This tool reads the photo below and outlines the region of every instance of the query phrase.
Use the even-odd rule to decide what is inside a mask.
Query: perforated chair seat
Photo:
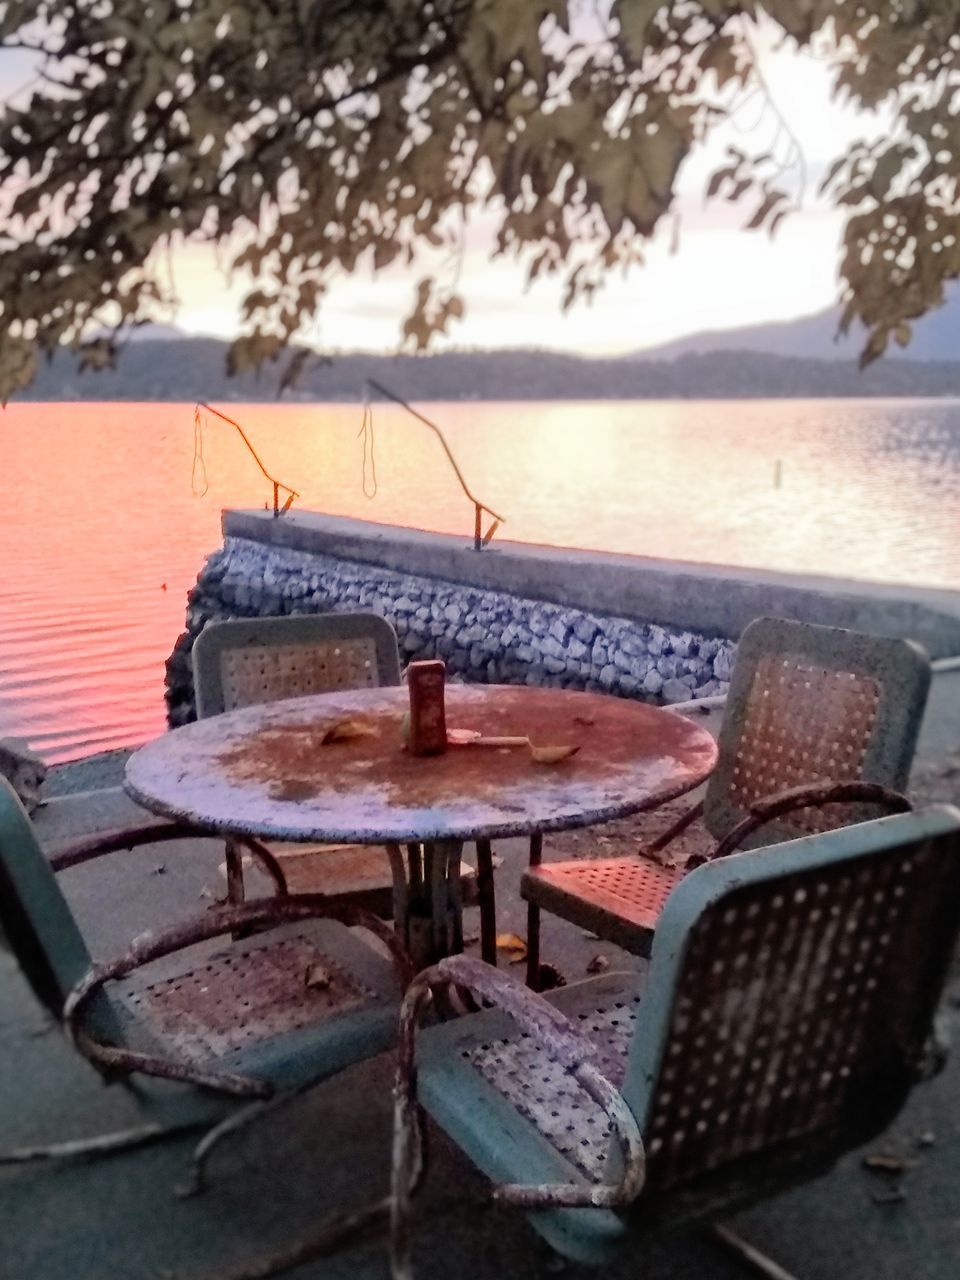
[[[572,1180],[604,1181],[611,1134],[608,1117],[537,1040],[499,1011],[488,1011],[436,1028],[423,1038],[418,1064],[420,1092],[432,1114],[436,1092],[445,1094],[458,1086],[466,1086],[481,1108],[500,1098],[520,1115],[519,1129],[533,1127],[560,1160],[573,1166]],[[604,1074],[614,1085],[621,1086],[625,1073],[628,1047],[636,1023],[642,979],[635,973],[615,973],[550,992],[549,999],[597,1045]]]
[[[668,896],[683,875],[683,869],[666,867],[637,855],[604,859],[578,860],[540,865],[528,869],[521,879],[521,897],[607,939],[635,954],[649,955],[656,924]]]
[[[163,1049],[196,1066],[243,1070],[290,1086],[316,1078],[319,1055],[330,1073],[358,1059],[357,1046],[364,1045],[364,1057],[388,1048],[395,1038],[396,1007],[401,993],[393,965],[338,921],[323,919],[300,922],[209,950],[180,953],[107,989],[124,1029],[125,1038],[131,1046],[147,1052]]]

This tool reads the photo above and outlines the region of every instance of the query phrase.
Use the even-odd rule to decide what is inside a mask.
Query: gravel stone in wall
[[[208,558],[188,599],[186,626],[167,662],[166,695],[169,722],[174,727],[195,718],[190,652],[195,638],[208,621],[224,618],[366,610],[385,616],[397,630],[403,663],[416,658],[442,657],[452,678],[476,682],[519,683],[594,690],[666,704],[726,693],[735,646],[732,642],[613,616],[606,616],[439,579],[412,576],[361,563],[267,545],[247,539],[227,538],[223,547]]]

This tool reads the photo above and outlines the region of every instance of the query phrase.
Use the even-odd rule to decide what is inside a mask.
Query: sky
[[[727,146],[746,132],[752,145],[774,139],[775,119],[749,102],[734,122],[715,134],[708,147],[689,159],[681,172],[679,240],[674,252],[672,227],[664,226],[647,248],[644,266],[610,278],[591,304],[579,303],[564,314],[559,307],[560,283],[548,278],[525,290],[523,269],[511,261],[488,258],[493,238],[491,218],[476,214],[468,227],[459,287],[466,303],[466,318],[451,329],[447,343],[459,347],[527,346],[600,354],[615,354],[652,347],[692,333],[807,315],[831,306],[837,298],[837,266],[842,217],[816,196],[818,177],[848,139],[878,132],[878,122],[843,109],[830,98],[827,67],[811,56],[786,49],[763,52],[763,69],[772,97],[800,144],[808,177],[802,192],[799,171],[791,179],[801,207],[781,224],[775,237],[742,229],[753,210],[703,198],[706,179]],[[396,350],[417,279],[426,272],[423,263],[370,275],[361,272],[336,284],[315,324],[301,338],[325,349]],[[189,244],[175,250],[171,263],[181,307],[169,321],[183,332],[230,338],[236,334],[238,303],[249,286],[248,280],[228,277],[210,247]],[[24,66],[0,59],[0,96],[24,79]]]

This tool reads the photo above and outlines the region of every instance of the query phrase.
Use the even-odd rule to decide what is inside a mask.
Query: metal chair
[[[371,613],[331,613],[218,621],[205,626],[192,647],[197,716],[201,718],[255,704],[339,689],[373,688],[400,685],[401,677],[397,637],[389,622]],[[355,903],[388,918],[393,910],[393,879],[388,852],[375,846],[353,845],[286,844],[269,842],[266,847],[275,860],[270,873],[292,893],[321,891],[334,902]],[[229,900],[238,902],[244,898],[242,856],[234,841],[228,841],[226,864]],[[474,868],[463,862],[461,870],[461,892],[466,900],[472,900],[477,890]],[[412,864],[418,860],[419,849],[407,850]]]
[[[329,613],[325,614],[225,620],[208,624],[196,639],[192,653],[197,714],[200,718],[255,704],[339,689],[374,688],[400,684],[400,665],[396,634],[387,620],[371,613]]]
[[[213,1124],[195,1151],[193,1190],[201,1188],[205,1163],[216,1143],[276,1104],[345,1067],[380,1052],[393,1042],[400,995],[412,971],[409,960],[390,925],[360,908],[335,906],[319,895],[276,898],[214,908],[197,919],[145,934],[117,959],[94,963],[49,861],[45,858],[23,807],[5,780],[0,779],[0,928],[38,999],[63,1026],[75,1046],[109,1081],[138,1079],[135,1096],[148,1123],[145,1128],[91,1142],[91,1150],[109,1150],[185,1128]],[[198,953],[197,945],[237,930],[265,928],[253,938]],[[374,934],[388,947],[391,960],[362,941],[350,927],[360,925]],[[75,1142],[42,1154],[78,1154]],[[153,828],[154,843],[172,838],[168,828]],[[63,865],[73,865],[95,854],[71,855]]]
[[[944,1061],[930,1054],[934,1017],[960,929],[960,811],[939,805],[921,813],[884,818],[713,861],[695,870],[672,891],[658,925],[648,975],[610,974],[541,996],[479,961],[455,956],[417,975],[403,1002],[395,1099],[393,1276],[408,1280],[410,1184],[420,1168],[419,1103],[495,1184],[491,1200],[531,1211],[530,1223],[559,1253],[596,1265],[637,1244],[644,1232],[737,1210],[778,1190],[824,1173],[845,1153],[888,1128],[915,1082]],[[451,982],[498,1008],[423,1029],[416,1044],[419,1012]]]
[[[539,911],[544,908],[636,953],[646,956],[664,904],[685,871],[657,856],[702,814],[706,848],[764,802],[773,802],[782,792],[801,801],[806,786],[808,800],[779,811],[775,822],[753,836],[754,843],[765,843],[864,820],[878,813],[867,799],[845,804],[831,802],[823,787],[832,782],[865,781],[900,792],[906,786],[930,683],[930,665],[925,653],[912,642],[786,620],[758,619],[742,633],[719,741],[719,757],[703,800],[645,849],[628,856],[532,865],[521,880],[521,894],[528,902],[529,982],[536,987],[539,958]]]

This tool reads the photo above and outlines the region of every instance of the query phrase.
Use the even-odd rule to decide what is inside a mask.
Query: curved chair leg
[[[477,858],[477,890],[479,903],[481,926],[481,957],[483,961],[496,967],[497,963],[496,940],[496,907],[494,873],[491,842],[487,840],[476,840]]]
[[[730,1228],[719,1222],[710,1224],[709,1231],[712,1238],[735,1255],[744,1266],[767,1280],[797,1280],[793,1275]]]
[[[15,1148],[0,1153],[0,1165],[25,1163],[34,1161],[100,1157],[129,1151],[182,1133],[191,1128],[197,1128],[195,1123],[178,1126],[164,1126],[148,1124],[84,1139],[69,1140],[40,1146]]]
[[[540,988],[540,909],[538,904],[529,901],[527,915],[527,967],[526,978],[527,986],[538,992]],[[530,838],[529,866],[538,866],[542,863],[543,841],[542,833],[536,832]]]
[[[266,1100],[259,1100],[231,1114],[208,1130],[194,1148],[187,1180],[175,1189],[178,1198],[188,1198],[203,1193],[208,1185],[207,1166],[214,1149],[225,1139],[247,1128],[258,1120],[300,1097],[314,1087],[315,1081]],[[411,1190],[414,1194],[420,1187],[426,1175],[429,1155],[429,1146],[424,1114],[419,1114],[421,1158]],[[140,1142],[150,1139],[141,1137]],[[131,1140],[127,1145],[135,1145]]]
[[[194,1148],[187,1180],[175,1189],[178,1198],[188,1198],[207,1190],[207,1165],[214,1149],[226,1138],[247,1128],[261,1118],[294,1100],[313,1086],[312,1082],[299,1088],[284,1092],[265,1100],[258,1100],[233,1112],[208,1130]]]

